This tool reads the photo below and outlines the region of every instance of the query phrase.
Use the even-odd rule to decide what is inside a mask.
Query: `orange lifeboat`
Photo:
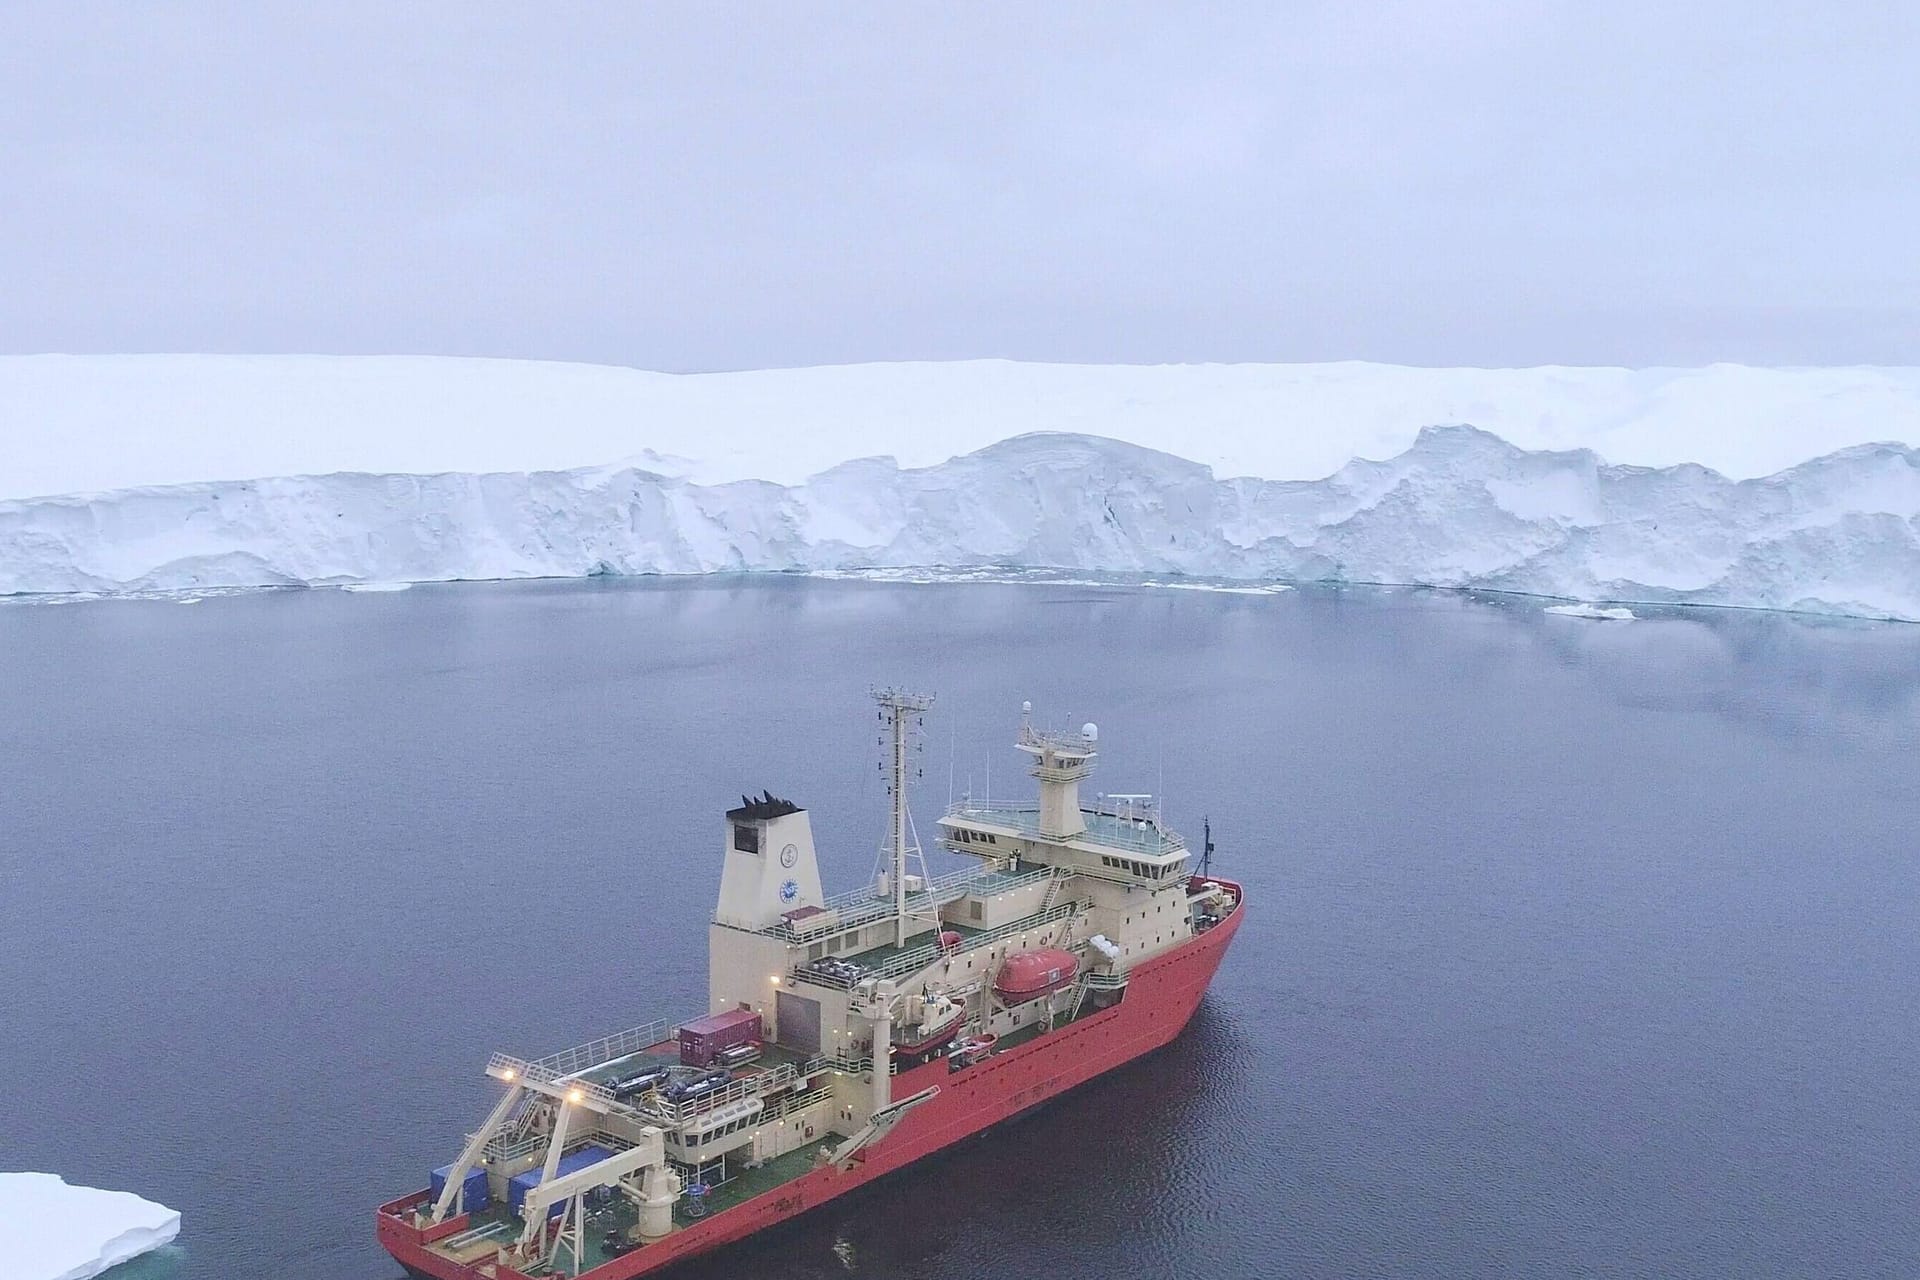
[[[994,991],[1006,1004],[1017,1005],[1046,995],[1070,985],[1077,973],[1078,961],[1073,954],[1062,949],[1050,947],[1010,954],[996,976]]]

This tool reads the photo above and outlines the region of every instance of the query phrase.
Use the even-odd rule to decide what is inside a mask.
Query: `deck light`
[[[513,1068],[504,1068],[502,1078],[506,1081],[511,1082],[515,1077],[515,1072]]]
[[[584,1100],[584,1094],[582,1090],[576,1088],[569,1091],[567,1098],[570,1103],[578,1104]]]

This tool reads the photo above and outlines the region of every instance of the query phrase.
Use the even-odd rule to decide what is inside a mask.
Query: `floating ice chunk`
[[[1604,607],[1588,603],[1579,603],[1550,606],[1545,609],[1547,613],[1580,618],[1600,620],[1633,620],[1637,617],[1629,608],[1617,606],[1611,607]]]
[[[114,1266],[172,1242],[180,1231],[179,1213],[130,1193],[70,1185],[56,1174],[0,1172],[0,1255],[6,1275],[20,1280],[88,1280]]]
[[[405,591],[413,587],[414,583],[403,581],[374,581],[343,584],[340,590],[357,593],[388,593]]]
[[[1251,595],[1273,595],[1293,590],[1290,585],[1274,583],[1253,585],[1240,585],[1199,582],[1146,580],[1139,585],[1150,588],[1187,590],[1213,593]]]

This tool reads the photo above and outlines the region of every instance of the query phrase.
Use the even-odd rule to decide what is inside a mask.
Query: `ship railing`
[[[837,913],[838,919],[830,926],[816,929],[796,928],[785,919],[758,932],[796,941],[828,936],[893,915],[895,905],[891,895],[882,894],[879,880],[824,900],[823,910]],[[984,863],[959,869],[928,881],[906,895],[909,915],[929,916],[941,907],[966,895],[977,881],[1002,874],[991,864]]]
[[[820,1053],[816,1053],[793,1069],[795,1078],[810,1080],[824,1071],[836,1067],[840,1060],[838,1056]]]
[[[1138,797],[1123,797],[1125,803],[1103,804],[1081,810],[1087,818],[1110,820],[1105,823],[1089,823],[1086,830],[1068,839],[1097,846],[1158,856],[1185,851],[1185,838],[1161,823],[1156,811],[1140,806]],[[1061,839],[1041,832],[1039,807],[1031,801],[999,801],[959,800],[948,806],[947,817],[972,817],[988,824],[1011,828],[1023,835],[1047,842]]]
[[[554,1078],[566,1078],[613,1062],[664,1042],[675,1033],[679,1024],[665,1019],[657,1019],[648,1023],[534,1060],[530,1065],[551,1072]]]
[[[1007,800],[999,801],[963,798],[949,802],[944,816],[953,817],[972,815],[1011,815],[1030,814],[1037,821],[1040,808],[1036,802],[1027,800]]]
[[[770,1070],[754,1072],[737,1078],[723,1088],[691,1099],[675,1102],[656,1092],[630,1105],[630,1109],[644,1119],[668,1127],[676,1127],[727,1103],[767,1094],[790,1086],[797,1080],[807,1079],[834,1063],[823,1055],[816,1055],[798,1064],[784,1063]]]
[[[1050,865],[1039,864],[1020,871],[997,870],[989,866],[971,869],[969,879],[962,892],[954,895],[949,901],[967,894],[982,886],[995,895],[1016,890],[1054,878],[1061,874],[1059,869]]]
[[[1090,811],[1090,817],[1109,819],[1112,825],[1091,823],[1077,839],[1096,846],[1144,854],[1157,857],[1185,852],[1187,847],[1183,836],[1159,823],[1157,819],[1133,817],[1102,811]]]
[[[1097,739],[1084,733],[1067,730],[1033,730],[1030,725],[1023,725],[1017,739],[1018,745],[1030,747],[1052,747],[1058,750],[1078,755],[1094,755],[1097,749]]]
[[[1084,977],[1084,984],[1087,988],[1097,990],[1115,990],[1124,988],[1128,984],[1129,974],[1124,972],[1090,971]]]
[[[944,878],[946,883],[937,887],[937,893],[921,899],[909,898],[909,915],[924,918],[940,907],[983,887],[998,895],[1053,880],[1057,886],[1069,873],[1053,866],[1039,865],[1017,872],[1000,871],[988,866],[968,869],[963,875]],[[868,977],[889,976],[880,966],[865,964],[856,951],[822,959],[837,962],[846,972],[814,968],[818,961],[803,961],[791,971],[795,979],[838,990],[849,990]],[[814,941],[872,921],[892,918],[892,906],[883,903],[871,915],[852,920],[842,919],[833,929],[820,931]],[[780,926],[764,931],[786,936],[785,922]]]
[[[457,1253],[490,1241],[506,1243],[520,1230],[515,1222],[495,1220],[469,1229],[440,1242],[440,1247],[448,1252]]]
[[[604,1147],[615,1154],[632,1149],[636,1144],[631,1135],[613,1130],[604,1126],[597,1126],[585,1135],[585,1142]],[[569,1146],[574,1145],[570,1139]]]
[[[529,1061],[496,1052],[489,1059],[485,1074],[506,1083],[542,1086],[569,1095],[568,1101],[590,1102],[597,1111],[616,1106],[616,1098],[608,1088],[596,1082],[573,1078],[539,1062]],[[577,1099],[570,1095],[579,1094]]]
[[[482,1149],[483,1162],[491,1166],[511,1165],[546,1150],[552,1140],[548,1134],[532,1134],[511,1139],[499,1134]],[[590,1143],[606,1147],[614,1152],[626,1150],[634,1145],[632,1137],[601,1125],[584,1130],[573,1130],[568,1143],[569,1147]]]
[[[941,948],[937,943],[925,945],[897,954],[872,969],[873,975],[880,977],[896,977],[917,971],[948,955],[965,954],[994,944],[1007,938],[1077,914],[1077,903],[1065,902],[985,931],[967,936],[951,951]]]
[[[873,1060],[870,1055],[855,1057],[848,1055],[836,1055],[823,1060],[826,1066],[835,1071],[846,1074],[861,1074],[871,1070]]]
[[[876,880],[828,899],[825,905],[829,908],[842,908],[878,900],[884,906],[891,909],[891,896],[880,893],[880,881]],[[962,868],[927,881],[922,890],[916,892],[938,892],[952,888],[964,887],[966,883],[988,872],[981,865]]]
[[[844,991],[853,989],[865,980],[893,978],[916,972],[948,956],[964,954],[991,945],[1008,937],[1070,917],[1078,911],[1078,904],[1068,900],[989,930],[965,936],[959,944],[950,950],[941,946],[937,941],[899,952],[876,964],[862,965],[856,956],[849,961],[859,969],[851,973],[822,972],[803,962],[791,971],[791,980]],[[1053,868],[1043,868],[1022,878],[1021,882],[1048,878],[1054,874]]]
[[[829,1085],[807,1090],[803,1093],[791,1095],[781,1103],[781,1117],[787,1116],[802,1111],[823,1101],[831,1099],[834,1091]]]
[[[867,976],[871,976],[870,972],[863,969],[858,975],[851,975],[819,971],[802,964],[792,970],[790,980],[843,991],[850,990]]]
[[[526,1136],[512,1137],[506,1134],[498,1134],[485,1145],[482,1153],[484,1161],[492,1166],[515,1162],[546,1147],[551,1139],[546,1135],[535,1134]]]

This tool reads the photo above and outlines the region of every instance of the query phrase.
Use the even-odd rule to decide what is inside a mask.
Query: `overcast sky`
[[[1097,361],[1372,359],[1424,364],[1920,363],[1920,4],[1623,3],[875,4],[109,4],[0,4],[0,351],[410,352],[563,358],[677,370],[972,356]]]

